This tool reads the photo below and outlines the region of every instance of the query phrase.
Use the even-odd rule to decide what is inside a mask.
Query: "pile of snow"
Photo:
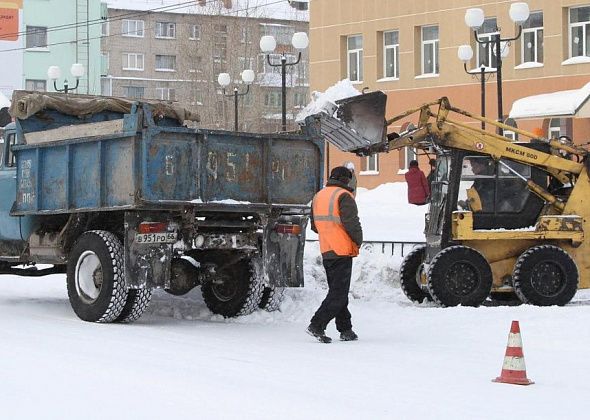
[[[338,100],[362,94],[353,85],[349,79],[344,79],[329,88],[324,92],[320,92],[316,91],[312,92],[312,101],[296,116],[296,122],[301,123],[307,116],[317,114],[321,112],[326,112],[332,115],[336,108],[335,102]]]

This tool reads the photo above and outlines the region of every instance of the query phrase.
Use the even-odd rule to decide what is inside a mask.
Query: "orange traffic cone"
[[[500,376],[492,381],[495,382],[523,385],[529,385],[535,383],[527,378],[524,357],[522,347],[522,342],[520,334],[519,321],[512,321],[509,337],[502,369]]]

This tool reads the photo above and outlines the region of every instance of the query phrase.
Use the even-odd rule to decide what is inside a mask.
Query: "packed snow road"
[[[243,318],[226,320],[209,313],[197,289],[181,299],[158,292],[148,312],[134,325],[84,323],[75,316],[67,300],[64,277],[57,275],[44,278],[0,277],[0,373],[0,409],[3,419],[131,419],[135,418],[354,419],[485,419],[508,418],[547,419],[586,419],[590,410],[589,390],[590,360],[585,356],[590,344],[590,294],[581,291],[572,304],[562,308],[515,307],[443,308],[408,303],[396,286],[379,275],[389,271],[385,263],[370,270],[365,265],[356,270],[351,310],[360,341],[320,344],[304,333],[308,320],[323,297],[321,270],[313,263],[318,257],[308,255],[307,288],[290,291],[280,313],[258,312]],[[528,376],[537,383],[528,387],[491,383],[501,369],[511,320],[520,320]],[[336,338],[336,332],[332,324],[327,332]],[[361,285],[367,274],[372,283]]]
[[[400,291],[397,275],[401,257],[362,253],[354,262],[350,307],[359,341],[320,344],[304,332],[311,316],[325,295],[325,276],[316,242],[306,246],[305,269],[305,289],[289,290],[280,312],[271,313],[260,311],[246,317],[228,320],[212,314],[202,300],[198,288],[181,298],[158,292],[141,320],[131,325],[83,323],[76,317],[68,302],[64,275],[36,278],[0,277],[0,419],[283,419],[587,419],[590,415],[590,357],[590,291],[581,291],[567,307],[515,306],[441,309],[430,305],[412,305]],[[368,191],[358,190],[359,211],[367,240],[392,240],[421,241],[425,208],[407,206],[405,184],[397,182]],[[528,387],[491,383],[501,372],[511,320],[520,320],[528,377],[537,383]],[[327,333],[337,339],[333,323]]]

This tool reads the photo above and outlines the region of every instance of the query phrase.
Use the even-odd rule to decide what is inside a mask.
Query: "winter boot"
[[[319,341],[322,343],[331,343],[332,339],[329,337],[325,335],[325,331],[318,328],[310,324],[307,329],[306,332],[310,335],[314,337]]]
[[[348,330],[341,332],[340,336],[340,340],[343,341],[354,341],[358,340],[358,335],[351,329],[349,330]]]

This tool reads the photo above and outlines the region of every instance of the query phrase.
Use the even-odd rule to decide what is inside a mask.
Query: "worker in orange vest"
[[[348,295],[350,286],[352,267],[352,259],[357,256],[363,239],[362,229],[358,216],[358,211],[352,189],[349,185],[352,175],[351,171],[343,166],[333,168],[325,187],[315,195],[312,204],[311,229],[319,235],[320,248],[329,288],[328,294],[312,318],[307,332],[323,343],[331,343],[331,338],[325,335],[325,330],[329,322],[335,318],[337,329],[340,333],[340,339],[344,341],[353,341],[358,339],[357,334],[352,330],[351,315],[348,309]]]

